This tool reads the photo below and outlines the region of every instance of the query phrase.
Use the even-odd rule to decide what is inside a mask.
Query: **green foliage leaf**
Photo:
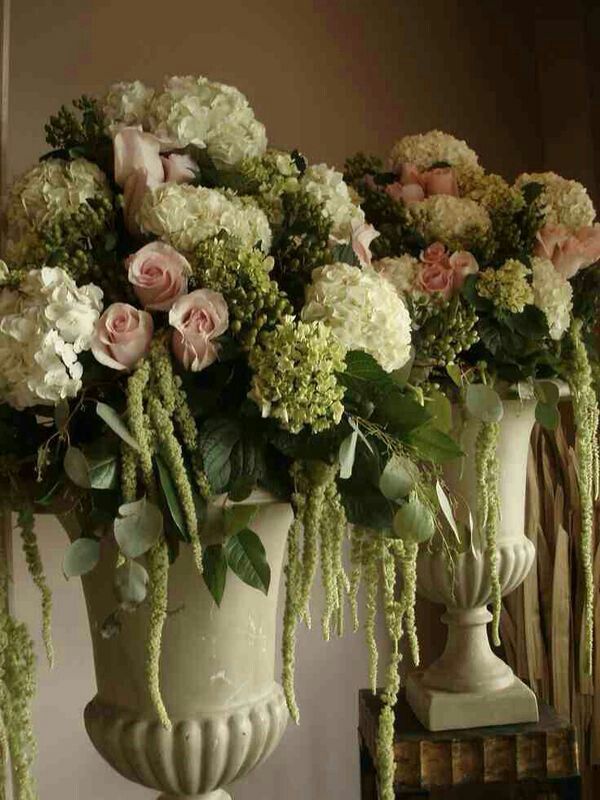
[[[118,481],[119,465],[118,456],[106,441],[101,440],[89,447],[85,449],[84,453],[87,463],[89,480],[91,488],[99,490],[111,490],[116,488]]]
[[[220,606],[224,592],[226,581],[228,564],[224,548],[222,544],[213,544],[204,548],[203,553],[203,578],[206,585],[217,605]]]
[[[414,449],[416,455],[420,458],[438,463],[445,463],[454,459],[462,456],[463,452],[453,438],[438,429],[431,426],[425,426],[412,431],[407,435],[406,440],[409,445]]]
[[[499,422],[503,416],[504,410],[501,398],[498,394],[492,387],[482,384],[470,384],[467,388],[465,398],[465,402],[467,409],[472,416],[486,423],[492,423]]]
[[[231,536],[249,527],[258,510],[258,506],[254,504],[241,504],[232,506],[226,508],[224,512],[224,526],[226,536]]]
[[[435,531],[435,521],[431,512],[416,496],[412,496],[396,513],[394,517],[393,526],[394,535],[406,542],[421,543],[428,541],[433,535]]]
[[[216,492],[222,490],[227,484],[231,475],[231,466],[230,459],[234,445],[241,439],[241,433],[239,423],[234,420],[223,417],[215,417],[206,421],[201,429],[199,442],[205,471],[212,488]]]
[[[335,245],[331,250],[331,263],[340,262],[355,266],[360,267],[360,262],[351,244],[349,243],[341,243]]]
[[[267,561],[265,549],[258,535],[249,529],[243,529],[228,539],[224,546],[227,562],[232,571],[246,584],[262,591],[265,595],[268,594],[271,576],[271,571]]]
[[[137,501],[125,504],[119,507],[120,518],[115,519],[114,526],[115,537],[120,549],[127,558],[134,559],[144,554],[157,542],[163,531],[163,517],[159,508],[144,497]]]
[[[115,591],[119,602],[129,607],[135,607],[143,603],[147,595],[147,589],[149,578],[147,571],[142,565],[135,561],[128,559],[126,563],[117,568],[115,575]]]
[[[84,454],[79,448],[73,447],[69,447],[66,452],[64,459],[63,465],[65,472],[71,481],[76,485],[82,488],[88,489],[92,488],[87,461]]]
[[[170,514],[181,537],[185,541],[189,541],[189,534],[185,523],[185,519],[174,482],[167,466],[160,456],[156,456],[155,460],[158,472],[160,484]]]
[[[99,417],[124,441],[137,452],[139,447],[137,442],[122,419],[113,408],[102,402],[98,402],[96,406],[96,411]]]
[[[254,478],[249,476],[240,476],[231,482],[228,494],[229,499],[234,502],[242,502],[250,496],[256,484]]]
[[[432,418],[432,424],[437,428],[448,434],[452,429],[452,406],[447,396],[439,390],[433,389],[428,396],[427,409]]]
[[[392,456],[386,465],[381,475],[379,482],[379,487],[382,494],[389,500],[396,501],[409,495],[415,485],[416,471],[415,467],[408,459],[397,456]]]
[[[457,364],[453,363],[446,364],[446,371],[448,375],[456,386],[460,388],[462,385],[462,374],[460,368]]]
[[[346,371],[340,375],[340,381],[349,388],[353,389],[366,396],[371,397],[375,394],[380,396],[398,392],[401,388],[391,375],[384,371],[375,359],[369,354],[362,351],[349,351],[346,356]]]
[[[556,404],[551,404],[540,402],[536,403],[535,415],[536,421],[545,428],[552,431],[556,430],[560,422],[560,413]]]
[[[349,479],[352,474],[356,454],[356,450],[358,439],[358,432],[355,428],[349,436],[344,439],[340,445],[338,457],[340,466],[339,477],[344,480]]]
[[[536,396],[541,403],[552,406],[556,406],[560,399],[560,389],[556,382],[551,380],[541,380],[536,382],[535,387],[535,392]]]
[[[98,564],[100,557],[100,543],[97,539],[85,538],[80,538],[75,541],[68,547],[63,560],[63,572],[66,578],[77,577],[84,575],[91,571]]]

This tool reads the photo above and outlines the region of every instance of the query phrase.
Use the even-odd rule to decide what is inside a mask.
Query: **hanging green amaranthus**
[[[23,508],[18,513],[18,525],[20,529],[23,549],[27,566],[30,574],[41,595],[42,613],[42,631],[45,650],[50,667],[54,666],[54,650],[52,640],[51,620],[52,612],[52,595],[46,580],[34,526],[34,515],[31,508]]]

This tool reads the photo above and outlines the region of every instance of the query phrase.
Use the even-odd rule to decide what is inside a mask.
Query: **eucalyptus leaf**
[[[535,393],[539,401],[543,404],[551,406],[556,406],[560,399],[560,390],[556,382],[549,380],[542,380],[535,383]]]
[[[97,539],[85,538],[80,538],[71,543],[66,552],[63,561],[63,572],[66,578],[77,577],[84,575],[91,571],[98,564],[100,557],[100,543]]]
[[[63,465],[65,472],[71,481],[76,485],[82,488],[88,489],[92,488],[88,465],[87,461],[84,454],[79,448],[73,447],[69,447],[66,452],[64,459]]]
[[[228,539],[224,546],[227,562],[232,571],[246,584],[262,591],[265,595],[268,594],[271,576],[271,571],[266,558],[266,553],[263,545],[257,534],[248,529],[244,529]]]
[[[210,593],[218,606],[220,606],[224,592],[226,581],[228,565],[223,545],[219,544],[213,544],[205,547],[203,551],[203,579]]]
[[[144,554],[157,542],[163,531],[163,517],[159,508],[144,497],[137,501],[120,506],[119,511],[120,516],[114,521],[114,529],[116,541],[123,554],[130,559],[134,559]]]
[[[462,374],[460,368],[457,364],[453,363],[449,363],[446,367],[446,371],[448,375],[455,385],[460,388],[462,387]]]
[[[98,448],[95,453],[93,450],[85,454],[88,468],[88,474],[91,488],[99,490],[111,490],[116,488],[118,483],[119,463],[116,454],[108,451],[101,453],[102,448]]]
[[[493,423],[498,422],[502,419],[504,412],[502,401],[497,392],[491,387],[484,384],[470,384],[466,391],[465,402],[467,409],[471,415],[485,423]]]
[[[258,506],[254,504],[240,504],[227,507],[224,512],[224,526],[226,536],[230,536],[239,532],[248,527],[258,511]]]
[[[435,522],[431,512],[416,496],[412,496],[396,513],[394,517],[393,526],[394,535],[404,541],[412,543],[422,543],[428,541],[433,535],[435,531]]]
[[[143,603],[146,598],[149,579],[148,573],[142,565],[135,561],[128,559],[124,564],[117,568],[114,579],[115,583],[115,591],[119,601],[129,607],[135,607]]]
[[[413,489],[415,484],[414,468],[411,462],[407,459],[397,456],[392,456],[386,465],[380,477],[379,486],[381,493],[389,500],[396,501],[409,495]]]
[[[356,453],[358,437],[358,432],[355,428],[352,433],[344,439],[340,445],[338,457],[340,466],[339,475],[340,479],[349,479],[352,474]]]
[[[113,408],[102,402],[98,402],[96,406],[96,411],[99,417],[124,441],[135,450],[139,452],[139,446],[136,440],[132,435],[123,420]]]
[[[440,508],[445,518],[458,541],[460,542],[460,538],[458,529],[453,510],[450,502],[440,482],[436,481],[436,494]]]

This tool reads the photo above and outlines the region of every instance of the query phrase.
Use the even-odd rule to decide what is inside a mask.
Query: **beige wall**
[[[532,25],[522,8],[528,3],[472,0],[384,0],[332,2],[301,0],[172,0],[158,4],[149,0],[13,0],[10,166],[13,175],[27,167],[43,150],[43,122],[59,105],[84,92],[95,93],[112,80],[137,77],[153,82],[166,73],[198,72],[237,85],[244,90],[267,125],[272,143],[286,147],[300,146],[311,159],[339,163],[358,148],[385,154],[397,135],[441,126],[469,140],[490,168],[511,175],[523,169],[541,167]],[[285,796],[287,800],[353,799],[358,797],[358,764],[356,746],[356,691],[367,682],[363,643],[355,636],[323,646],[317,631],[301,635],[299,645],[299,693],[303,716],[301,728],[290,730],[273,760],[236,791],[236,800],[255,800]],[[40,737],[39,775],[42,800],[134,798],[150,797],[150,793],[124,783],[96,757],[82,732],[81,709],[93,691],[92,668],[82,597],[77,583],[66,584],[60,575],[60,558],[66,542],[57,527],[44,520],[39,526],[44,555],[55,592],[56,671],[51,676],[42,665],[36,714]],[[37,597],[18,558],[16,576],[19,612],[35,625],[37,618]]]

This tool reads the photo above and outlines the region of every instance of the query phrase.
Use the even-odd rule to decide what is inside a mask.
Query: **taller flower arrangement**
[[[467,302],[453,300],[481,260],[476,249],[487,246],[494,187],[484,201],[449,197],[421,201],[422,210],[411,218],[411,236],[448,232],[452,254],[441,244],[421,257],[371,265],[371,242],[381,257],[409,229],[405,205],[391,198],[374,184],[368,199],[400,215],[404,228],[382,221],[382,237],[366,222],[355,192],[333,168],[310,164],[299,154],[269,149],[264,128],[239,90],[198,77],[170,77],[159,90],[138,82],[114,84],[102,99],[83,97],[71,110],[63,107],[45,128],[52,150],[13,185],[7,207],[5,259],[0,265],[0,472],[4,495],[17,508],[27,563],[43,599],[44,637],[51,660],[50,601],[33,527],[34,511],[82,519],[85,533],[65,551],[64,572],[68,577],[86,574],[102,557],[104,540],[120,552],[115,567],[115,607],[103,626],[103,636],[119,636],[123,617],[148,604],[151,623],[146,649],[147,682],[157,718],[171,726],[160,688],[161,635],[166,624],[169,565],[177,558],[191,558],[218,606],[231,570],[257,590],[269,592],[269,566],[259,537],[252,530],[250,497],[256,486],[292,502],[297,516],[290,532],[284,621],[284,685],[291,713],[298,718],[293,687],[295,623],[310,620],[310,594],[320,558],[327,603],[321,622],[325,637],[343,628],[344,596],[348,596],[358,626],[357,597],[362,573],[366,577],[366,636],[376,685],[377,648],[374,633],[378,585],[394,647],[386,699],[391,707],[397,690],[399,642],[404,631],[409,634],[415,659],[419,658],[414,627],[414,571],[419,544],[433,537],[439,498],[444,496],[435,465],[461,454],[423,399],[423,389],[408,383],[416,324],[434,326],[449,304],[461,303],[454,338],[443,347],[475,341],[474,314]],[[0,749],[11,756],[18,800],[31,800],[36,794],[29,768],[34,750],[28,705],[32,694],[34,655],[26,632],[0,602]],[[225,496],[221,541],[203,547],[203,517],[215,496]],[[523,301],[540,304],[560,328],[560,293],[542,282]],[[460,182],[471,180],[469,192],[477,192],[478,169],[467,158]],[[351,574],[345,572],[342,550],[352,521]],[[231,514],[231,503],[245,501],[250,514]],[[382,737],[389,744],[391,734],[389,707]],[[399,600],[394,596],[396,573],[404,576]],[[9,576],[3,570],[1,588],[3,601]]]

